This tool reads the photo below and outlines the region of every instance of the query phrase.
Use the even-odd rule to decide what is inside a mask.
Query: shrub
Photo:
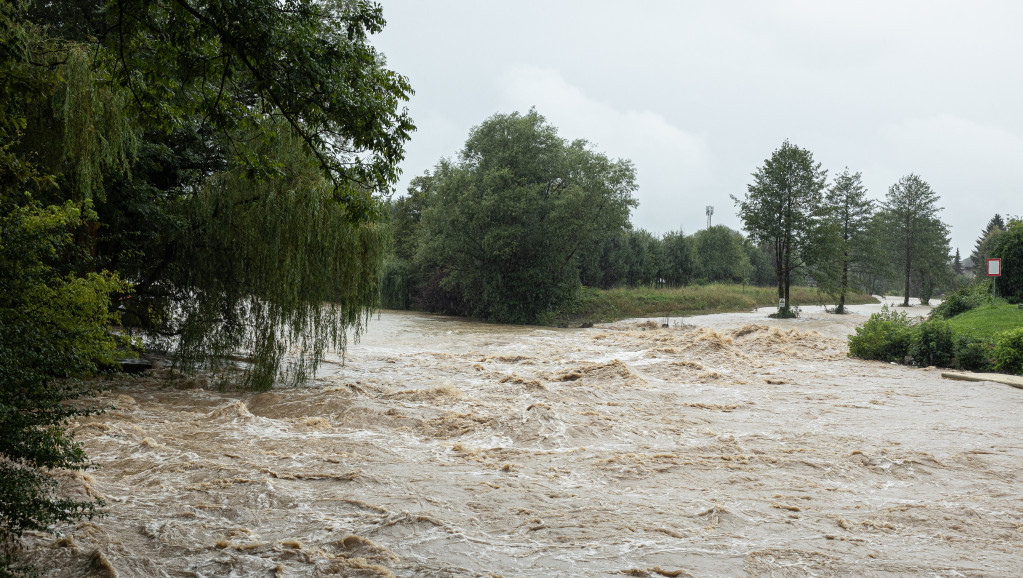
[[[915,365],[948,367],[952,366],[955,358],[955,332],[950,323],[942,319],[933,319],[918,325],[913,333],[909,354]]]
[[[887,361],[901,362],[909,352],[913,333],[913,323],[909,320],[904,312],[897,312],[889,309],[887,305],[882,308],[881,312],[873,314],[864,325],[855,329],[856,335],[849,336],[849,355],[854,357]]]
[[[955,336],[955,368],[970,371],[989,371],[992,367],[991,355],[993,344],[991,339],[977,337],[967,333],[960,333]]]
[[[974,309],[988,302],[991,293],[990,282],[981,282],[961,288],[945,298],[942,303],[933,309],[930,315],[932,319],[949,319],[967,311]]]
[[[798,318],[800,316],[801,310],[798,306],[790,305],[789,307],[782,309],[774,313],[769,314],[768,317],[778,319]]]
[[[1023,326],[1015,329],[997,334],[994,339],[995,343],[993,354],[995,371],[1017,374],[1023,374]]]

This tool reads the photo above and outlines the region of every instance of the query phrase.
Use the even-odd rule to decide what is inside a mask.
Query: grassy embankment
[[[989,304],[962,313],[949,320],[954,329],[960,332],[968,332],[979,337],[992,337],[998,333],[1023,326],[1023,310],[1016,305],[1010,305],[999,299],[996,307]]]
[[[777,306],[777,288],[721,284],[711,284],[676,288],[624,288],[608,290],[584,288],[576,300],[548,319],[548,325],[567,326],[578,326],[585,323],[607,322],[636,317],[680,317],[713,313],[749,311],[758,307]],[[836,301],[814,288],[800,287],[790,287],[790,297],[795,306],[828,304],[833,306]],[[875,298],[863,293],[847,295],[846,304],[850,305],[876,302]]]

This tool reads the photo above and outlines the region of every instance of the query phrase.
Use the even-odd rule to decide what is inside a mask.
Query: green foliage
[[[1023,312],[1014,307],[1004,306],[996,308],[981,306],[949,319],[936,315],[924,323],[916,324],[906,320],[905,314],[892,314],[886,310],[875,320],[874,316],[861,328],[857,328],[857,336],[850,336],[850,355],[867,359],[880,359],[888,361],[907,361],[916,365],[950,367],[972,371],[1006,370],[995,366],[994,354],[998,337],[1023,326]],[[1007,358],[1012,359],[1013,344],[1006,345]],[[909,336],[909,347],[902,356],[906,332]],[[1006,333],[1005,327],[1013,328]]]
[[[941,208],[936,205],[939,198],[927,183],[915,174],[909,174],[890,188],[879,215],[886,246],[890,248],[892,261],[899,263],[899,275],[903,280],[904,306],[908,306],[914,280],[922,290],[921,297],[928,297],[933,288],[951,281],[951,275],[948,227],[937,217]]]
[[[909,320],[904,312],[898,312],[889,308],[886,304],[879,313],[872,314],[864,325],[855,329],[855,335],[849,336],[849,355],[857,358],[896,362],[901,362],[908,354],[912,342],[913,332],[913,322]]]
[[[250,353],[254,361],[244,383],[264,388],[283,378],[297,383],[313,369],[327,346],[343,349],[350,330],[357,336],[368,309],[377,303],[383,240],[375,197],[393,185],[412,126],[401,104],[411,92],[406,79],[390,71],[367,39],[384,25],[380,7],[374,3],[322,0],[210,2],[121,0],[69,0],[65,2],[0,1],[0,471],[0,540],[6,548],[22,533],[92,513],[95,504],[57,498],[47,468],[84,468],[87,460],[64,427],[69,419],[92,410],[68,402],[91,391],[80,379],[113,362],[119,341],[108,329],[119,320],[111,306],[119,296],[128,311],[123,320],[177,344],[177,362],[186,368],[221,369],[226,352]],[[300,353],[293,363],[284,358],[291,348]]]
[[[985,304],[955,317],[949,320],[957,329],[970,332],[980,336],[992,337],[998,333],[1016,328],[1023,325],[1023,310],[1014,305],[1010,305],[999,299],[998,306],[991,306],[989,294]]]
[[[413,306],[416,286],[416,270],[410,263],[389,254],[383,261],[380,285],[380,305],[385,308],[392,309],[409,309]]]
[[[665,235],[661,240],[664,250],[664,264],[662,270],[662,275],[669,286],[684,286],[694,281],[698,275],[700,261],[697,254],[693,237],[688,237],[680,230],[676,232],[671,232]]]
[[[1001,258],[1002,275],[996,281],[999,295],[1006,297],[1011,303],[1018,303],[1023,302],[1023,221],[1016,219],[1011,219],[1007,228],[992,244],[990,251],[991,258]]]
[[[746,238],[743,243],[746,253],[751,265],[751,269],[749,281],[752,285],[764,287],[773,285],[776,286],[778,282],[776,271],[771,262],[771,258],[768,252],[763,247],[756,244],[750,239]]]
[[[380,6],[364,2],[297,0],[281,3],[253,0],[225,3],[72,0],[15,5],[27,39],[3,64],[6,75],[0,100],[18,109],[5,111],[18,131],[15,153],[53,174],[59,189],[49,187],[36,198],[57,205],[66,198],[95,200],[97,217],[77,239],[93,256],[91,267],[113,269],[136,282],[125,321],[156,341],[175,345],[176,360],[184,369],[221,369],[223,353],[249,353],[255,362],[244,383],[265,388],[279,378],[298,382],[310,373],[326,347],[344,347],[348,331],[358,335],[366,309],[376,304],[382,245],[374,193],[386,192],[396,179],[403,146],[413,128],[401,103],[412,93],[406,79],[387,69],[368,39],[385,25]],[[283,352],[295,345],[301,359],[285,368]]]
[[[782,319],[798,318],[802,310],[797,306],[787,302],[786,307],[782,308],[775,312],[768,315],[769,318]]]
[[[282,168],[285,175],[271,180],[247,179],[241,166],[209,178],[193,197],[181,200],[174,208],[180,221],[187,224],[174,239],[176,256],[166,269],[168,303],[156,311],[176,310],[173,316],[143,318],[149,312],[132,305],[128,310],[147,326],[179,335],[176,361],[187,370],[202,368],[216,372],[231,366],[220,362],[228,353],[241,352],[259,361],[244,377],[243,386],[264,390],[278,381],[300,383],[314,370],[327,347],[344,351],[350,328],[357,337],[369,306],[376,304],[384,244],[381,225],[355,221],[345,207],[332,199],[331,188],[299,144],[299,137],[282,126],[275,150],[259,152]],[[295,345],[301,354],[285,360],[285,353]]]
[[[954,329],[948,321],[941,319],[932,319],[918,325],[913,332],[913,336],[909,354],[915,364],[923,366],[933,366],[948,367],[952,366],[956,356],[956,334]]]
[[[981,372],[989,371],[992,367],[992,360],[993,340],[989,338],[979,337],[967,332],[956,332],[954,341],[955,368],[963,370]]]
[[[829,272],[830,285],[839,296],[839,303],[836,309],[836,313],[844,313],[845,297],[849,290],[851,281],[851,275],[875,258],[873,247],[869,234],[870,221],[873,213],[873,201],[866,197],[866,188],[862,185],[860,172],[851,174],[847,168],[826,192],[826,222],[832,226],[826,230],[834,234],[835,245],[828,254],[821,255],[816,261],[822,265],[817,268]]]
[[[582,245],[577,258],[580,274],[580,282],[585,286],[606,289],[630,283],[629,274],[634,256],[629,241],[632,231],[622,231],[613,235],[602,236]]]
[[[994,361],[993,366],[995,370],[1015,374],[1023,374],[1023,326],[1018,328],[997,334],[994,339],[995,343],[993,354]]]
[[[78,43],[95,43],[104,49],[113,81],[128,89],[145,125],[167,131],[193,118],[216,134],[247,132],[257,145],[275,140],[280,124],[288,125],[305,143],[334,186],[334,193],[357,216],[373,207],[367,191],[385,190],[397,180],[397,166],[404,155],[403,146],[413,128],[406,111],[397,108],[412,92],[407,79],[383,67],[383,57],[369,44],[369,36],[384,29],[382,7],[375,3],[340,0],[237,1],[225,3],[194,1],[154,2],[147,0],[71,0],[65,3],[37,3],[30,16],[50,24],[53,34]],[[239,160],[255,173],[272,176],[275,168],[254,149],[242,147]]]
[[[43,472],[53,468],[82,469],[89,465],[81,448],[65,428],[69,420],[95,410],[66,403],[94,391],[78,378],[95,373],[101,365],[112,365],[120,340],[108,330],[117,318],[109,309],[110,294],[127,292],[127,286],[112,273],[71,274],[67,265],[83,258],[72,233],[94,215],[72,203],[46,207],[30,201],[0,216],[0,413],[0,545],[6,554],[25,530],[47,531],[51,524],[92,516],[97,503],[61,498],[54,493],[56,483]],[[4,191],[4,201],[10,201],[10,191]]]
[[[696,232],[693,236],[693,245],[699,266],[698,270],[701,278],[709,282],[726,282],[737,283],[742,282],[750,278],[752,271],[752,266],[743,244],[744,238],[739,232],[722,225],[716,225]]]
[[[987,280],[987,275],[986,260],[991,256],[991,251],[997,240],[1006,229],[1005,222],[1000,214],[995,214],[989,221],[976,241],[974,249],[970,256],[974,267],[974,276],[977,281]]]
[[[628,231],[627,238],[625,261],[628,267],[625,278],[628,286],[652,285],[656,283],[660,275],[664,257],[662,245],[654,235],[643,229]]]
[[[628,224],[629,209],[634,206],[635,170],[628,161],[613,161],[589,149],[586,141],[565,142],[535,109],[526,114],[495,115],[472,130],[457,162],[441,161],[433,171],[430,198],[421,215],[417,263],[433,280],[428,294],[444,298],[425,302],[445,303],[444,310],[497,321],[531,323],[572,297],[579,284],[577,257],[584,247],[599,245],[600,241],[620,234]],[[456,303],[449,303],[449,295],[456,295]]]
[[[819,223],[818,214],[821,207],[826,175],[809,151],[785,141],[754,173],[754,183],[748,185],[748,193],[743,199],[733,198],[744,226],[754,241],[769,246],[776,269],[779,297],[786,297],[786,307],[789,307],[789,288],[792,283],[793,273],[810,262]]]
[[[956,316],[990,302],[991,289],[989,283],[975,283],[957,290],[946,296],[940,304],[932,309],[930,317],[936,319],[950,319]]]

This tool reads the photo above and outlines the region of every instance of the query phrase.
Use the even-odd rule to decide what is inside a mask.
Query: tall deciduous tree
[[[949,249],[948,228],[937,215],[941,208],[937,204],[939,197],[923,179],[914,174],[908,174],[890,187],[882,207],[882,220],[886,226],[888,242],[899,265],[900,274],[904,280],[904,297],[903,306],[909,306],[913,273],[924,273],[921,281],[924,286],[931,282],[927,277],[939,274],[940,267],[948,268],[948,255]]]
[[[585,141],[566,142],[534,109],[527,113],[497,114],[473,129],[456,163],[442,160],[433,174],[434,195],[421,217],[420,263],[438,274],[441,287],[458,294],[460,313],[501,321],[530,322],[559,306],[579,285],[576,257],[582,247],[603,236],[619,235],[628,224],[629,211],[636,203],[631,194],[636,190],[634,167],[627,161],[613,161],[589,148]]]
[[[627,255],[628,271],[626,277],[628,284],[634,286],[650,286],[656,283],[663,267],[663,248],[661,242],[655,235],[644,229],[636,229],[628,232],[627,243]]]
[[[661,240],[664,247],[665,258],[664,275],[668,284],[674,286],[687,285],[698,277],[699,264],[692,237],[687,237],[681,229],[676,232],[670,232],[664,235]]]
[[[834,182],[827,192],[825,201],[828,218],[835,226],[839,241],[839,252],[836,261],[840,264],[839,293],[839,302],[836,308],[836,313],[843,313],[845,309],[845,298],[850,286],[850,270],[863,263],[871,257],[867,236],[868,228],[873,211],[873,201],[866,198],[866,188],[861,184],[861,173],[850,173],[847,168]]]
[[[744,246],[744,238],[739,232],[722,225],[716,225],[700,230],[693,234],[692,238],[699,265],[699,276],[710,282],[740,283],[750,279],[752,272],[749,256]]]
[[[812,257],[812,241],[817,225],[817,212],[821,207],[826,173],[814,159],[811,152],[794,145],[787,140],[753,174],[754,180],[743,199],[732,197],[739,210],[744,227],[755,241],[765,243],[770,247],[778,279],[778,297],[785,299],[784,306],[779,308],[779,315],[789,316],[791,304],[789,293],[793,272],[807,265]]]

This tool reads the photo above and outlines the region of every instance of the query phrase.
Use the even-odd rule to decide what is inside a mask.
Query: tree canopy
[[[499,321],[532,322],[572,296],[579,284],[578,256],[582,248],[600,238],[620,232],[628,225],[629,211],[634,206],[635,172],[629,161],[613,160],[591,150],[585,141],[566,142],[534,109],[525,114],[497,114],[473,129],[456,161],[440,161],[431,177],[431,194],[422,213],[417,260],[442,290],[454,293],[453,312]]]
[[[84,456],[61,426],[78,411],[62,403],[86,391],[75,379],[114,361],[115,338],[108,327],[117,322],[167,346],[175,362],[184,369],[223,369],[225,353],[243,353],[252,361],[243,383],[259,388],[305,379],[328,347],[343,349],[350,334],[358,334],[378,296],[376,287],[384,240],[379,223],[379,196],[394,184],[412,126],[403,104],[412,92],[406,78],[390,70],[368,39],[385,25],[379,4],[344,0],[239,0],[225,3],[202,0],[0,0],[0,277],[3,293],[0,303],[0,430],[1,434],[0,539],[6,545],[25,529],[38,529],[87,511],[90,506],[56,499],[37,473],[40,468],[85,466]]]
[[[699,277],[711,282],[740,283],[750,279],[752,271],[749,255],[744,245],[744,238],[739,232],[722,225],[715,225],[693,233],[693,243],[699,266]]]
[[[1023,302],[1023,221],[1018,218],[1011,218],[1004,232],[997,238],[990,251],[990,257],[1001,259],[1001,276],[996,280],[998,293],[1015,303]]]
[[[914,273],[921,277],[921,300],[926,302],[936,278],[950,273],[948,227],[938,218],[938,196],[924,180],[915,174],[908,174],[890,187],[880,213],[881,219],[885,226],[887,244],[892,251],[904,283],[904,297],[903,306],[908,306]]]
[[[847,169],[837,177],[827,192],[825,202],[826,220],[833,225],[837,245],[830,261],[838,273],[837,288],[839,295],[839,302],[835,310],[839,313],[843,313],[845,308],[845,299],[850,287],[850,272],[865,265],[877,257],[873,250],[874,246],[869,237],[869,225],[873,210],[873,202],[866,197],[866,190],[861,181],[861,173],[851,173]]]
[[[748,191],[743,199],[732,197],[737,207],[745,229],[756,242],[767,245],[772,254],[778,280],[778,295],[785,305],[779,308],[779,315],[788,316],[790,307],[789,290],[794,272],[810,263],[813,259],[814,237],[817,233],[818,219],[827,172],[814,160],[811,152],[785,140],[753,175],[755,181],[748,186]]]

